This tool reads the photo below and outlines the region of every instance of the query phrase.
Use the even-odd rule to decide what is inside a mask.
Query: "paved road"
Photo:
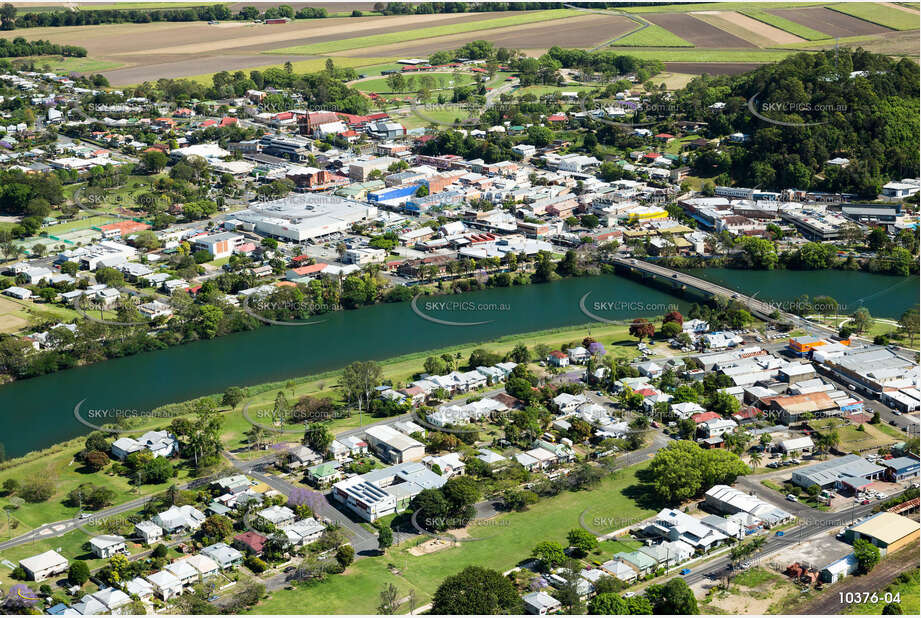
[[[376,552],[378,546],[377,537],[345,513],[334,506],[330,500],[329,495],[290,482],[272,475],[268,475],[262,472],[263,467],[274,460],[274,456],[248,461],[240,460],[231,453],[225,452],[227,458],[238,471],[262,482],[285,495],[289,496],[296,492],[308,491],[312,494],[314,499],[309,503],[316,515],[337,523],[347,530],[353,547],[358,555],[366,555],[370,552]]]

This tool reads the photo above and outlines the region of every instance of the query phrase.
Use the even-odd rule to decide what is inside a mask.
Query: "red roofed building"
[[[711,411],[706,411],[708,412],[698,413],[691,416],[691,420],[696,424],[700,424],[708,421],[721,418],[721,417],[718,413]]]
[[[564,122],[568,119],[567,118],[564,114],[553,114],[547,118],[548,123],[549,122]]]
[[[124,238],[133,233],[151,229],[150,225],[143,223],[130,220],[120,221],[100,226],[104,238],[111,238],[120,237]]]
[[[659,141],[669,142],[673,140],[674,136],[670,134],[666,133],[660,133],[655,136],[655,139]]]
[[[549,353],[548,358],[548,362],[554,366],[563,367],[569,365],[569,357],[564,353],[558,350],[554,350]]]
[[[237,124],[238,120],[237,118],[228,116],[226,116],[221,119],[220,126],[225,127]]]
[[[174,117],[185,118],[190,118],[194,113],[192,109],[186,108],[177,108],[173,114]]]
[[[323,271],[329,265],[325,263],[318,263],[310,265],[298,267],[289,270],[287,274],[288,278],[296,278],[315,275]]]
[[[318,111],[314,112],[310,112],[305,115],[298,118],[298,124],[301,134],[308,135],[313,135],[317,127],[322,124],[338,122],[339,118],[335,112],[329,111]]]
[[[234,545],[245,551],[260,555],[263,551],[264,546],[268,538],[253,531],[247,531],[233,537],[234,541]]]
[[[653,161],[661,157],[661,154],[653,152],[644,155],[644,158]]]
[[[306,255],[301,255],[294,257],[291,261],[296,264],[305,261],[312,259],[310,256]]]
[[[732,415],[732,419],[740,424],[754,421],[762,414],[761,410],[753,406],[749,406],[741,409],[738,413]]]

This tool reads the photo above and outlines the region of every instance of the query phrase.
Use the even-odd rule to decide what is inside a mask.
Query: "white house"
[[[146,579],[153,587],[155,594],[165,601],[181,594],[183,586],[180,580],[174,575],[165,569],[147,576]]]
[[[188,557],[174,562],[166,566],[164,570],[177,578],[183,586],[190,585],[199,581],[199,573],[192,565],[188,563]]]
[[[167,510],[153,517],[152,521],[161,528],[166,533],[171,534],[178,531],[193,531],[198,529],[205,519],[205,515],[201,511],[190,505],[185,505],[178,507],[174,505]]]
[[[526,613],[530,615],[545,615],[558,611],[561,607],[561,602],[543,591],[537,591],[524,595],[522,598],[525,608]]]
[[[121,437],[113,443],[111,449],[114,456],[122,461],[132,453],[147,449],[156,456],[170,457],[178,452],[179,443],[174,435],[167,431],[148,431],[137,439],[126,437]]]
[[[50,577],[67,571],[69,564],[68,560],[54,550],[49,550],[45,552],[22,560],[18,563],[26,572],[30,579],[39,582],[49,578]]]
[[[90,541],[91,551],[99,558],[107,559],[118,553],[127,553],[125,538],[117,535],[103,535],[94,537]]]
[[[143,521],[135,524],[135,529],[136,534],[143,538],[145,544],[151,544],[159,540],[163,537],[164,533],[163,529],[159,526],[151,521]]]
[[[319,522],[315,518],[309,517],[295,522],[280,529],[286,536],[289,542],[295,546],[299,546],[309,544],[314,542],[320,538],[326,528],[325,525]]]
[[[200,553],[210,558],[216,562],[221,569],[226,569],[235,567],[242,563],[244,557],[240,551],[230,546],[225,543],[221,542],[209,546],[202,549]]]
[[[265,521],[279,528],[293,524],[295,520],[295,513],[289,508],[285,506],[274,505],[258,512],[258,516]]]

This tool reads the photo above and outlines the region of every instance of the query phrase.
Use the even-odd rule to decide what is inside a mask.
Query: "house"
[[[343,473],[340,467],[340,462],[335,460],[322,463],[307,468],[306,475],[307,481],[314,486],[320,488],[324,488],[337,481],[343,477]]]
[[[367,441],[371,448],[375,450],[381,458],[390,463],[401,463],[421,460],[425,454],[425,446],[420,442],[399,432],[387,425],[371,426],[365,432]]]
[[[164,570],[176,577],[183,586],[191,585],[199,580],[199,573],[194,567],[189,564],[186,558],[174,562],[166,566]]]
[[[184,561],[198,572],[199,580],[203,581],[218,574],[220,569],[219,564],[208,556],[200,553],[194,554],[184,559]]]
[[[277,529],[294,523],[296,517],[294,512],[289,508],[285,506],[274,505],[258,512],[258,517],[268,523],[274,525]]]
[[[191,505],[185,505],[178,507],[174,505],[167,510],[157,515],[152,518],[153,523],[159,526],[167,534],[171,534],[177,532],[187,532],[197,530],[201,525],[205,519],[205,515],[200,511]]]
[[[644,376],[651,378],[657,378],[662,375],[664,370],[661,366],[654,362],[648,361],[650,362],[639,363],[637,366],[638,371]]]
[[[310,517],[295,522],[282,528],[282,531],[292,545],[299,546],[312,543],[319,539],[326,529],[325,525]]]
[[[588,361],[591,357],[591,353],[585,348],[581,346],[578,346],[574,348],[567,349],[568,356],[571,363],[580,364]]]
[[[164,532],[162,528],[151,521],[143,521],[135,524],[134,530],[137,536],[140,536],[145,544],[149,545],[163,538]]]
[[[465,464],[457,453],[449,453],[439,456],[427,456],[422,459],[422,463],[427,467],[434,470],[434,466],[438,466],[436,472],[447,478],[464,474]]]
[[[153,596],[154,592],[153,585],[145,579],[141,577],[135,577],[135,578],[125,583],[124,586],[125,592],[129,595],[136,596],[142,601],[147,601]]]
[[[243,554],[239,551],[222,542],[208,546],[202,549],[200,553],[210,558],[223,570],[235,567],[243,563]]]
[[[550,352],[546,360],[547,363],[553,366],[558,367],[565,367],[569,365],[570,361],[568,355],[558,350],[555,350]]]
[[[675,416],[680,419],[687,419],[697,414],[704,413],[705,409],[698,404],[693,402],[682,402],[675,404],[671,404],[670,409]]]
[[[649,573],[653,572],[657,566],[657,560],[645,553],[638,551],[630,552],[619,552],[613,555],[613,560],[625,563],[632,567],[640,576],[644,576]]]
[[[156,456],[170,457],[178,452],[179,444],[175,436],[171,432],[164,431],[148,431],[137,439],[126,437],[119,438],[112,444],[111,451],[116,458],[122,461],[132,453],[147,449]]]
[[[26,572],[29,578],[34,581],[39,582],[58,574],[66,572],[69,566],[68,560],[54,550],[49,550],[45,552],[22,560],[18,563]]]
[[[247,552],[257,555],[261,555],[265,544],[268,539],[263,535],[252,531],[248,531],[234,536],[234,545]]]
[[[561,609],[561,602],[543,591],[535,591],[522,596],[523,601],[526,613],[530,615],[545,615],[555,613]]]
[[[676,565],[690,559],[694,554],[694,548],[690,545],[682,541],[670,541],[641,547],[637,550],[656,561],[656,568],[661,567],[668,567]]]
[[[307,446],[300,445],[288,451],[289,457],[287,467],[290,471],[319,463],[322,461],[322,457]]]
[[[128,554],[124,537],[116,535],[102,535],[93,538],[89,541],[93,554],[100,558],[107,559],[118,553]]]
[[[727,536],[707,526],[697,519],[681,511],[670,509],[662,509],[654,518],[652,523],[646,526],[644,531],[647,535],[663,537],[673,541],[679,540],[689,544],[696,549],[705,551],[728,539]]]
[[[99,590],[93,594],[82,597],[81,601],[73,605],[73,609],[77,612],[83,615],[90,615],[111,614],[116,615],[124,613],[121,610],[130,604],[132,600],[126,593],[121,590],[111,587],[107,587]]]
[[[166,601],[174,597],[181,595],[183,587],[179,579],[168,571],[162,570],[149,575],[145,578],[152,586],[155,593],[161,600]]]
[[[616,578],[622,581],[629,582],[635,581],[639,575],[636,569],[631,565],[619,559],[612,559],[602,564],[601,569]]]

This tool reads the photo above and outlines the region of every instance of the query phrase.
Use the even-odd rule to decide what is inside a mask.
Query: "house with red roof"
[[[173,113],[173,117],[182,118],[191,118],[194,114],[193,110],[188,108],[177,108]]]
[[[654,136],[654,139],[658,141],[667,143],[674,140],[675,136],[667,133],[661,133]]]
[[[659,153],[653,152],[651,152],[644,155],[643,154],[643,158],[649,161],[654,161],[663,156]]]
[[[547,118],[547,121],[552,123],[559,122],[567,122],[567,117],[563,114],[553,114]]]
[[[236,117],[226,116],[222,118],[220,123],[220,127],[225,127],[237,124],[238,120]]]
[[[691,420],[696,424],[704,423],[708,421],[718,419],[722,417],[718,413],[711,411],[695,414],[691,416]]]
[[[285,278],[289,280],[294,280],[306,277],[314,277],[318,275],[328,267],[328,264],[324,263],[315,263],[317,264],[308,265],[289,269],[286,273]]]
[[[253,531],[247,531],[233,537],[233,545],[239,549],[248,553],[252,553],[258,556],[262,554],[265,544],[268,540],[266,536],[257,533]]]
[[[559,367],[564,367],[569,365],[569,359],[568,355],[558,350],[554,350],[549,353],[547,360],[548,363],[554,366]]]

